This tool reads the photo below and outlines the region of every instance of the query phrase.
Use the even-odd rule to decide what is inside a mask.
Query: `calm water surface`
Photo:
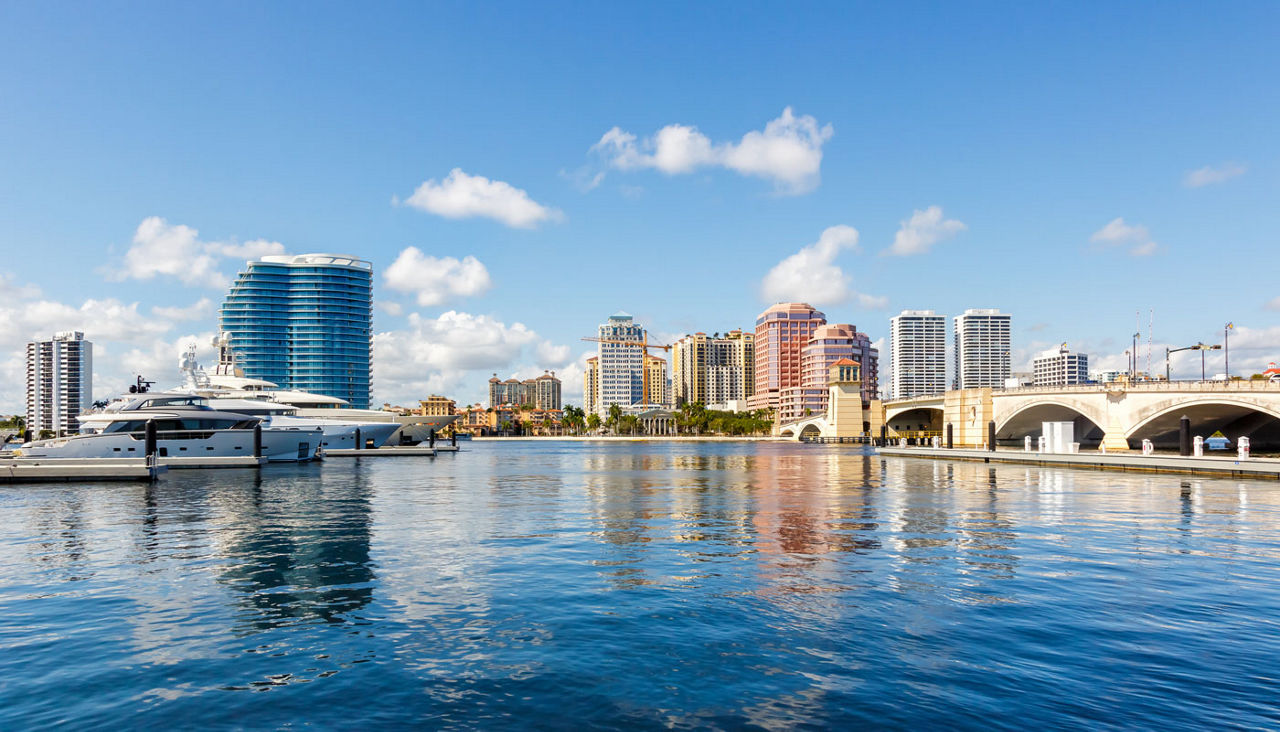
[[[155,485],[0,486],[0,729],[69,725],[86,728],[228,726],[559,728],[564,727],[878,727],[1280,727],[1280,484],[877,458],[853,447],[739,443],[683,444],[478,443],[439,459],[350,460],[249,471],[173,471]]]

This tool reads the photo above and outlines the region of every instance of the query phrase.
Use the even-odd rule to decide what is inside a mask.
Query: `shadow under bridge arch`
[[[1208,437],[1220,432],[1231,441],[1231,449],[1235,448],[1238,438],[1242,436],[1250,437],[1251,450],[1280,451],[1280,411],[1253,404],[1214,398],[1168,407],[1146,416],[1125,435],[1132,449],[1139,449],[1143,439],[1150,439],[1157,448],[1174,449],[1178,448],[1180,419],[1183,415],[1189,418],[1192,436]]]
[[[1081,448],[1097,448],[1104,438],[1104,430],[1097,422],[1079,409],[1064,403],[1052,401],[1039,401],[1022,407],[1004,419],[1003,423],[997,425],[996,440],[998,445],[1014,446],[1021,447],[1026,437],[1031,436],[1033,447],[1037,446],[1038,439],[1043,433],[1043,422],[1073,422],[1074,442],[1080,443]]]

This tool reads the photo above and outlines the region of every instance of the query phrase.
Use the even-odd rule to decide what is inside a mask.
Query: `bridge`
[[[1148,438],[1158,447],[1176,447],[1180,417],[1188,416],[1194,434],[1208,436],[1219,431],[1232,440],[1248,435],[1255,449],[1280,449],[1280,384],[1265,381],[1227,381],[1115,383],[1044,387],[1025,387],[1005,390],[977,389],[950,391],[945,394],[884,402],[884,420],[891,437],[918,431],[941,432],[950,424],[956,445],[975,446],[986,444],[989,421],[995,423],[997,443],[1019,446],[1027,435],[1035,439],[1040,435],[1042,421],[1074,421],[1076,441],[1086,448],[1105,445],[1108,450],[1136,449]]]

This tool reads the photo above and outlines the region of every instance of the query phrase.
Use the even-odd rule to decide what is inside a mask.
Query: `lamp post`
[[[1131,378],[1136,378],[1137,374],[1137,365],[1138,361],[1137,342],[1141,335],[1139,331],[1133,334],[1132,364],[1131,371]]]
[[[1233,322],[1228,322],[1224,328],[1224,342],[1223,346],[1224,354],[1224,370],[1226,381],[1230,382],[1229,365],[1229,333],[1234,327]]]

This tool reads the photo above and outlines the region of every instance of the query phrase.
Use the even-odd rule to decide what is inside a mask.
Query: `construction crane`
[[[643,354],[646,359],[649,355],[649,349],[658,349],[670,351],[673,345],[651,344],[647,340],[647,331],[641,340],[619,339],[592,337],[582,337],[582,341],[638,347],[642,349]],[[642,401],[650,401],[649,378],[649,368],[642,358]]]

